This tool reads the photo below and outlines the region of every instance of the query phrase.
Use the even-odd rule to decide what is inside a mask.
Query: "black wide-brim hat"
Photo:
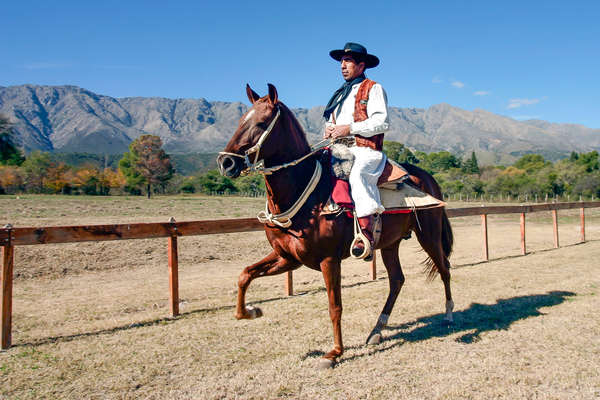
[[[371,68],[376,67],[379,63],[379,58],[373,55],[367,53],[367,49],[363,46],[357,43],[347,42],[343,49],[330,51],[330,56],[337,61],[341,61],[342,57],[345,55],[351,55],[358,62],[365,61],[365,68]]]

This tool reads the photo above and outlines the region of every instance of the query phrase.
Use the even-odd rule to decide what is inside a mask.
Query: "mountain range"
[[[124,152],[132,140],[143,134],[153,134],[161,137],[166,151],[173,153],[213,153],[222,150],[236,128],[240,117],[247,111],[248,106],[238,102],[208,101],[204,99],[174,99],[151,97],[136,97],[118,98],[97,94],[77,86],[56,86],[20,85],[0,88],[0,112],[9,118],[17,135],[17,142],[27,151],[38,150],[58,152],[82,152],[102,154],[115,154]],[[425,109],[389,107],[390,131],[386,133],[386,139],[402,142],[411,149],[428,152],[445,150],[461,155],[470,155],[474,150],[481,163],[511,163],[523,154],[537,153],[552,161],[568,155],[571,151],[584,152],[600,149],[600,129],[593,129],[580,125],[551,123],[540,120],[519,121],[480,109],[468,111],[443,103]],[[292,109],[304,128],[310,143],[319,142],[324,121],[322,117],[323,107]]]

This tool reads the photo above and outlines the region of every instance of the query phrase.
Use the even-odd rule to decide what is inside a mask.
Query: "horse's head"
[[[253,106],[241,118],[237,129],[224,150],[217,156],[217,163],[222,175],[234,178],[244,171],[252,170],[260,160],[269,159],[277,149],[271,134],[280,121],[281,108],[282,104],[278,100],[277,89],[272,85],[268,83],[268,94],[262,98],[246,84],[246,93]]]

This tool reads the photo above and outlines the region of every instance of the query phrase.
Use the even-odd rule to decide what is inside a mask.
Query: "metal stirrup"
[[[369,239],[363,234],[357,217],[356,211],[354,208],[353,212],[354,220],[354,239],[351,244],[350,253],[353,258],[359,259],[363,259],[367,257],[371,252],[371,243]],[[355,256],[351,251],[358,242],[362,242],[364,246],[363,251],[359,256]]]

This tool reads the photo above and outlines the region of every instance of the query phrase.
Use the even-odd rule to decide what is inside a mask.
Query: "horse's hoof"
[[[249,315],[249,319],[254,319],[259,318],[263,316],[262,310],[260,308],[256,307],[248,306],[247,309],[247,311]]]
[[[263,316],[263,314],[260,308],[256,307],[249,306],[245,308],[245,313],[242,314],[236,313],[235,317],[239,320],[244,319],[255,319]]]
[[[442,326],[448,326],[446,327],[452,326],[454,325],[454,321],[453,320],[443,319],[442,322]]]
[[[382,339],[382,335],[380,333],[377,333],[370,335],[368,339],[367,340],[367,345],[377,345],[381,343]]]
[[[325,358],[320,358],[317,366],[319,370],[320,369],[328,369],[333,368],[334,364],[335,366],[335,361]]]

